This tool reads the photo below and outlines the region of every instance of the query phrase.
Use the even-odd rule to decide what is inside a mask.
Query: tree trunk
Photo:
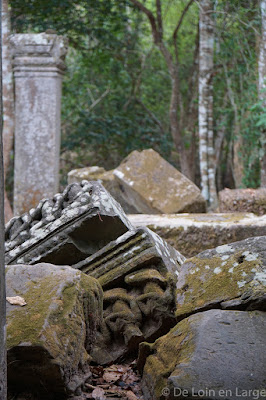
[[[175,147],[176,148],[180,158],[180,162],[181,172],[187,177],[191,176],[189,165],[189,161],[187,157],[183,141],[182,139],[180,125],[178,115],[178,109],[180,92],[179,83],[179,76],[177,62],[175,63],[171,55],[171,54],[161,41],[158,46],[164,58],[167,65],[169,74],[171,79],[171,96],[169,110],[169,116],[171,133]]]
[[[241,150],[243,150],[243,139],[240,131],[239,114],[237,105],[234,94],[232,88],[231,80],[229,76],[227,67],[225,63],[223,63],[223,67],[226,80],[228,97],[234,112],[234,126],[233,133],[234,131],[233,144],[233,150],[232,169],[235,186],[237,188],[241,187],[244,175],[244,168],[243,161],[241,155]]]
[[[215,180],[215,158],[213,138],[213,87],[212,83],[213,69],[214,35],[213,8],[212,0],[202,0],[200,3],[200,25],[199,66],[199,151],[201,178],[202,192],[203,196],[208,202],[210,209],[215,209],[218,203]]]
[[[262,0],[260,5],[261,9],[261,35],[260,48],[258,68],[259,76],[259,96],[263,103],[263,106],[266,110],[266,51],[266,0]],[[266,145],[265,132],[263,133],[261,142],[262,144],[263,154],[261,158],[261,187],[266,187]]]
[[[9,38],[11,33],[10,22],[10,15],[8,7],[8,0],[2,0],[2,63],[3,77],[2,81],[3,101],[3,151],[4,173],[4,178],[6,178],[10,157],[10,153],[13,147],[14,133],[14,92],[12,68],[12,63],[11,52],[9,46]],[[13,215],[11,207],[6,192],[5,194],[5,222],[11,219]]]
[[[181,171],[185,176],[190,177],[191,174],[189,168],[189,161],[187,157],[182,138],[178,116],[178,110],[179,90],[178,73],[174,67],[174,74],[170,72],[172,84],[171,93],[171,98],[170,102],[169,113],[170,125],[171,133],[175,147],[176,148],[180,158],[180,163]]]
[[[5,400],[7,396],[6,371],[6,305],[5,282],[5,276],[4,253],[4,184],[3,161],[2,131],[2,50],[1,46],[2,40],[2,33],[1,18],[0,21],[0,400]],[[2,12],[2,1],[0,0],[0,9]]]
[[[179,83],[178,58],[176,40],[178,31],[182,23],[184,16],[194,0],[189,1],[184,9],[173,33],[173,39],[175,50],[175,60],[173,57],[169,49],[165,44],[163,37],[163,25],[161,4],[161,0],[156,0],[156,18],[154,15],[145,5],[138,0],[130,0],[132,4],[145,14],[149,20],[152,32],[153,40],[155,44],[159,49],[166,62],[171,81],[171,97],[169,111],[170,126],[172,138],[179,155],[181,168],[182,173],[187,176],[191,176],[190,165],[185,149],[181,133],[178,112],[178,107],[181,103],[179,100],[180,96]]]

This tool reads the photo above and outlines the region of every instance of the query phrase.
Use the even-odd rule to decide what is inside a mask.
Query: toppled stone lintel
[[[19,296],[26,301],[24,306],[12,305],[7,302],[7,339],[8,361],[8,384],[10,390],[20,391],[27,390],[40,392],[44,391],[55,398],[62,398],[68,393],[75,392],[78,386],[77,376],[86,371],[86,367],[91,359],[89,354],[95,335],[97,326],[101,323],[102,313],[102,290],[97,280],[67,266],[57,266],[45,263],[31,265],[11,265],[6,268],[7,297]]]
[[[13,217],[6,226],[5,237],[5,264],[18,264],[22,263],[31,264],[38,262],[49,262],[59,265],[71,265],[76,263],[96,252],[103,246],[132,228],[132,226],[121,207],[99,182],[82,181],[81,183],[75,183],[66,187],[62,194],[57,194],[50,199],[45,199],[40,202],[37,207],[19,217]]]
[[[136,227],[144,225],[154,231],[185,256],[191,257],[206,249],[213,248],[217,246],[230,243],[252,237],[266,235],[266,215],[258,217],[251,213],[230,213],[226,214],[220,213],[216,214],[176,214],[154,215],[128,215],[129,221]]]

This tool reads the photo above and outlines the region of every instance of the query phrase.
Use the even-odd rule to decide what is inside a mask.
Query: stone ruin
[[[152,149],[148,149],[141,151],[133,151],[124,159],[118,167],[110,171],[105,171],[104,168],[96,166],[73,170],[68,173],[68,183],[80,182],[84,179],[89,180],[99,180],[110,193],[122,206],[126,213],[137,214],[154,214],[195,213],[202,213],[206,212],[206,202],[201,193],[200,189],[190,180]]]
[[[134,228],[120,206],[98,182],[83,181],[68,186],[63,193],[41,201],[37,207],[19,217],[13,218],[6,227],[8,385],[11,392],[36,391],[47,399],[82,398],[77,395],[90,375],[88,368],[90,363],[104,365],[138,356],[138,369],[142,374],[143,398],[149,400],[174,399],[176,390],[180,391],[179,397],[191,399],[203,390],[210,389],[204,399],[222,399],[221,388],[231,390],[233,399],[239,398],[237,390],[258,390],[260,400],[264,397],[266,362],[265,348],[266,296],[266,236],[256,237],[206,250],[188,259],[147,227]]]

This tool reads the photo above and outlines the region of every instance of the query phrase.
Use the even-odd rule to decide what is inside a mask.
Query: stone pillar
[[[15,83],[15,164],[14,189],[14,215],[22,214],[38,204],[42,198],[49,198],[58,191],[59,173],[60,127],[61,95],[61,89],[62,77],[65,69],[64,58],[67,51],[67,43],[66,39],[55,34],[39,33],[41,34],[16,34],[11,36],[11,43],[14,59],[13,64]]]

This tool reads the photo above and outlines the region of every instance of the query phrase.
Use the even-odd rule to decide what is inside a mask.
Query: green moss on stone
[[[231,255],[219,256],[214,256],[211,258],[204,258],[194,257],[186,261],[189,265],[185,278],[185,283],[182,288],[177,290],[177,307],[176,316],[186,315],[200,308],[204,308],[207,305],[216,303],[240,297],[242,295],[253,286],[252,281],[255,274],[261,264],[261,259],[255,259],[251,261],[246,260],[245,256],[243,255],[244,251],[239,251]],[[260,288],[256,286],[255,290],[258,291]],[[228,257],[226,260],[224,256]]]
[[[26,343],[30,344],[34,346],[39,345],[44,346],[49,352],[52,357],[60,364],[63,359],[65,364],[67,357],[71,362],[71,367],[75,367],[83,358],[84,362],[88,357],[85,351],[84,346],[86,335],[86,329],[84,321],[84,306],[85,298],[89,297],[90,299],[85,307],[99,319],[101,316],[99,310],[102,301],[101,292],[101,288],[96,280],[82,274],[68,283],[62,282],[63,277],[59,275],[39,279],[38,283],[28,282],[26,291],[23,295],[28,305],[22,307],[17,307],[8,315],[7,334],[7,349]],[[60,286],[65,285],[60,295]],[[89,296],[84,296],[85,292],[91,292]]]
[[[167,387],[168,382],[167,381],[172,372],[178,368],[178,364],[184,363],[188,363],[193,355],[195,347],[193,339],[193,333],[188,319],[185,319],[180,322],[166,335],[160,338],[151,346],[150,351],[154,353],[147,358],[144,370],[144,381],[147,382],[147,386],[151,384],[153,387],[153,391],[155,394],[155,400],[159,400],[161,397],[163,388]]]

